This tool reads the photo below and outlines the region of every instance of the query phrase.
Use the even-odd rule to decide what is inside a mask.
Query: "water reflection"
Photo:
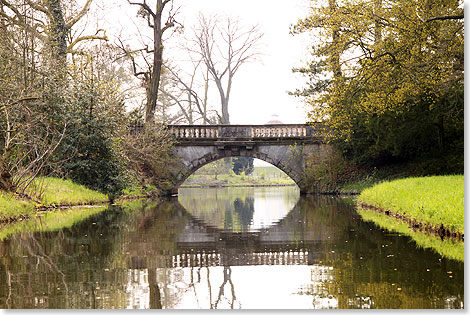
[[[277,189],[255,188],[236,190],[214,189],[183,191],[179,200],[170,200],[157,205],[136,203],[108,210],[71,227],[59,231],[17,234],[0,243],[0,306],[4,308],[220,308],[463,308],[463,264],[442,258],[431,251],[416,248],[408,238],[385,232],[361,220],[350,205],[336,198],[300,197],[291,187]]]
[[[248,187],[239,187],[211,189],[204,189],[204,190],[192,188],[180,189],[180,193],[178,199],[182,206],[193,216],[198,220],[204,221],[206,225],[233,232],[248,231],[254,231],[277,224],[280,221],[291,211],[300,198],[299,193],[299,189],[295,186],[288,187],[277,187],[259,188],[255,189]]]

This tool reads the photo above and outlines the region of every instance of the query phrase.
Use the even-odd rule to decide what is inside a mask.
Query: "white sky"
[[[307,48],[301,36],[293,36],[289,34],[289,26],[308,14],[308,1],[302,0],[281,1],[277,0],[239,0],[235,1],[219,0],[175,0],[175,4],[181,4],[180,19],[184,26],[194,24],[194,18],[200,10],[206,15],[215,14],[226,15],[241,19],[243,24],[249,26],[258,24],[264,36],[262,40],[263,50],[263,55],[259,58],[261,62],[245,63],[235,75],[233,83],[229,109],[232,124],[262,124],[270,120],[273,114],[277,114],[283,123],[305,123],[305,111],[299,99],[288,95],[287,91],[303,86],[304,80],[297,74],[292,73],[291,68],[304,64]]]
[[[309,58],[307,34],[293,36],[289,34],[289,26],[308,14],[308,0],[291,0],[287,1],[273,0],[239,0],[235,1],[219,0],[174,0],[175,7],[181,6],[177,19],[189,31],[199,12],[207,16],[214,14],[239,18],[243,25],[249,26],[258,24],[260,29],[264,34],[262,41],[263,49],[260,61],[243,64],[234,77],[229,107],[231,124],[263,124],[270,120],[274,114],[278,115],[278,119],[285,123],[304,123],[306,119],[306,112],[300,99],[288,95],[286,91],[291,91],[304,86],[305,79],[290,70],[294,67],[303,66]],[[115,0],[101,5],[101,12],[107,12],[103,16],[107,21],[105,25],[109,35],[120,33],[125,36],[130,36],[135,30],[135,13],[138,7],[128,5],[126,1],[119,1]],[[212,85],[209,103],[220,110],[220,103],[215,85]],[[176,51],[171,48],[173,37],[165,43],[164,58],[178,59],[169,55]],[[151,35],[151,29],[142,24],[139,28],[142,34]],[[108,10],[112,10],[111,15]]]

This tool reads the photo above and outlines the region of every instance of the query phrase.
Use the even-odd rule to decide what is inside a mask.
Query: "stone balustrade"
[[[315,136],[320,136],[320,132],[318,128],[315,128],[315,125],[297,124],[281,124],[277,125],[169,125],[168,127],[171,133],[178,139],[182,140],[187,139],[209,139],[213,140],[222,139],[264,139],[281,138],[285,139],[294,138],[303,138]]]

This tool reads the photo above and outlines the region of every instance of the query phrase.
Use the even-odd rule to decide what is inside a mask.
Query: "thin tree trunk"
[[[330,62],[334,77],[336,79],[340,78],[342,75],[340,62],[339,31],[339,25],[338,27],[337,25],[333,27],[332,44],[331,46],[332,50],[330,57]],[[332,15],[336,10],[336,0],[329,0],[329,8]]]
[[[155,112],[157,104],[161,73],[162,65],[163,46],[162,43],[162,29],[161,24],[162,0],[157,1],[156,13],[153,19],[154,27],[153,25],[154,35],[154,52],[153,67],[151,76],[150,81],[150,93],[149,102],[146,109],[146,122],[152,122],[154,119]]]

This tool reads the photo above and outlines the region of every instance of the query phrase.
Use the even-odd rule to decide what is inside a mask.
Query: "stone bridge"
[[[306,193],[308,188],[304,182],[304,178],[307,156],[313,156],[318,163],[328,151],[328,146],[325,142],[326,134],[321,124],[280,124],[278,125],[172,125],[168,126],[171,133],[175,136],[176,142],[174,153],[177,161],[169,167],[172,178],[172,183],[168,193],[176,194],[180,185],[199,168],[209,163],[225,157],[251,157],[265,161],[277,167],[283,171],[299,186],[301,193]]]

